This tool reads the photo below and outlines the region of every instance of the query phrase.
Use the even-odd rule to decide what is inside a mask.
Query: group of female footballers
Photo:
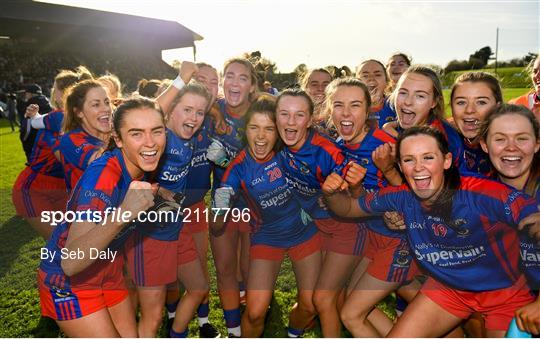
[[[216,269],[217,286],[229,337],[260,337],[281,265],[288,254],[296,277],[297,299],[289,315],[288,337],[300,337],[318,316],[324,337],[341,337],[342,323],[354,337],[406,336],[413,337],[463,336],[463,327],[473,336],[502,337],[515,316],[519,329],[540,335],[540,216],[539,131],[540,57],[532,63],[533,91],[515,105],[503,103],[500,85],[494,76],[481,72],[466,72],[456,79],[449,98],[453,118],[445,119],[442,85],[434,70],[413,64],[405,54],[394,54],[386,65],[374,59],[361,62],[354,77],[333,77],[326,69],[315,69],[305,74],[300,89],[285,89],[275,97],[258,91],[258,77],[251,62],[237,57],[226,62],[220,81],[217,70],[208,64],[183,62],[178,77],[155,99],[139,96],[121,98],[117,77],[94,79],[85,68],[60,72],[55,79],[52,97],[57,110],[43,116],[31,105],[25,113],[39,131],[29,164],[13,185],[13,201],[19,213],[48,241],[37,276],[42,314],[55,320],[67,336],[157,336],[165,306],[171,319],[169,337],[188,337],[188,325],[196,312],[203,338],[220,335],[208,321],[209,276],[206,257],[210,245]],[[374,306],[394,291],[407,306],[395,321]],[[80,212],[77,220],[52,227],[41,218],[41,211]],[[181,213],[176,220],[148,220],[139,217],[145,211]]]

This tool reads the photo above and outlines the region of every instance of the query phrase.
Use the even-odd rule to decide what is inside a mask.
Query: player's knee
[[[258,304],[250,304],[246,309],[247,316],[250,323],[253,324],[260,324],[264,321],[267,310],[267,307],[262,307],[259,302]]]
[[[315,290],[312,300],[314,306],[318,313],[323,312],[333,305],[333,298],[331,297],[332,293],[328,293],[328,291],[320,290]]]
[[[300,296],[298,300],[298,304],[297,307],[303,312],[311,315],[315,315],[317,314],[317,310],[314,304],[313,297],[309,296]]]
[[[227,260],[219,259],[215,258],[215,264],[216,270],[219,276],[224,277],[234,277],[236,280],[236,276],[237,268],[234,259],[231,261],[232,260]]]

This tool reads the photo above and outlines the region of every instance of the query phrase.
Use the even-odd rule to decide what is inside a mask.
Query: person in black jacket
[[[41,87],[36,84],[32,84],[26,86],[24,90],[25,98],[26,102],[21,106],[23,113],[30,104],[35,104],[39,106],[39,113],[44,114],[49,113],[52,109],[49,100],[42,93]],[[28,162],[34,143],[37,131],[36,129],[32,128],[28,119],[24,118],[21,120],[20,135],[20,139]]]

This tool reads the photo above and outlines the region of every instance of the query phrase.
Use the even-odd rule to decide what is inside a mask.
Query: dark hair
[[[276,109],[279,105],[279,103],[284,96],[300,97],[305,99],[308,104],[308,108],[310,116],[312,116],[314,111],[314,104],[311,98],[307,93],[307,92],[301,89],[297,88],[288,88],[290,89],[286,89],[280,93],[277,97],[276,102]]]
[[[479,72],[467,72],[462,74],[456,78],[451,90],[450,98],[450,102],[452,102],[454,97],[455,92],[458,87],[465,82],[479,83],[483,83],[487,85],[491,91],[497,103],[502,103],[503,99],[501,87],[498,79],[490,73],[478,71]]]
[[[449,227],[455,228],[451,219],[453,200],[454,195],[461,185],[460,175],[457,169],[452,162],[450,168],[444,171],[444,185],[441,192],[431,207],[431,213],[436,216],[441,217]],[[427,126],[415,126],[403,131],[399,136],[397,140],[396,151],[396,157],[399,161],[401,154],[400,148],[402,143],[406,138],[414,136],[423,135],[431,137],[436,141],[439,149],[444,156],[449,153],[449,145],[444,135],[437,129]]]
[[[81,120],[76,114],[84,109],[83,108],[87,93],[94,88],[104,88],[97,80],[84,80],[70,87],[64,94],[64,115],[62,127],[62,131],[65,133],[81,127]]]
[[[306,90],[309,84],[309,81],[313,73],[318,72],[324,73],[328,75],[330,77],[330,81],[332,81],[333,77],[332,75],[327,69],[323,68],[315,68],[317,69],[312,69],[302,75],[301,76],[298,80],[302,89]]]
[[[155,98],[155,95],[159,89],[161,84],[161,81],[156,79],[146,80],[148,79],[141,79],[138,83],[137,88],[137,92],[142,96],[150,98]]]
[[[124,123],[129,112],[136,109],[152,109],[158,112],[162,118],[163,124],[165,124],[163,112],[161,110],[158,104],[153,100],[145,97],[139,96],[135,96],[125,101],[120,105],[116,109],[113,114],[113,125],[112,127],[114,132],[119,139],[121,137],[120,130]],[[108,145],[107,149],[111,150],[117,147],[113,137],[111,138]]]
[[[386,66],[381,62],[375,59],[369,59],[361,62],[358,66],[356,71],[356,75],[359,79],[359,72],[362,66],[368,63],[369,62],[374,62],[381,66],[383,72],[385,77],[385,81],[388,82],[389,80],[389,78],[387,74]]]
[[[391,65],[390,64],[393,58],[398,57],[398,56],[403,58],[406,62],[409,67],[411,64],[411,58],[405,54],[401,52],[397,52],[393,54],[392,54],[389,58],[387,62],[387,67]]]
[[[252,118],[255,114],[263,114],[267,115],[270,120],[275,124],[276,122],[276,99],[274,96],[267,94],[260,94],[256,100],[251,104],[246,113],[244,120],[244,130],[247,130],[247,126]],[[281,139],[278,137],[276,143],[273,148],[274,151],[278,151],[282,146]],[[247,145],[247,138],[246,133],[243,133],[244,144]]]

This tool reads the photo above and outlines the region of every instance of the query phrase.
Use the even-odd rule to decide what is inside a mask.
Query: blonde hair
[[[116,97],[113,97],[115,98],[110,97],[111,102],[112,101],[118,98],[122,98],[123,94],[122,93],[122,85],[119,79],[116,75],[109,73],[106,74],[101,76],[96,80],[107,90],[107,91],[110,96],[112,92],[116,92]]]

